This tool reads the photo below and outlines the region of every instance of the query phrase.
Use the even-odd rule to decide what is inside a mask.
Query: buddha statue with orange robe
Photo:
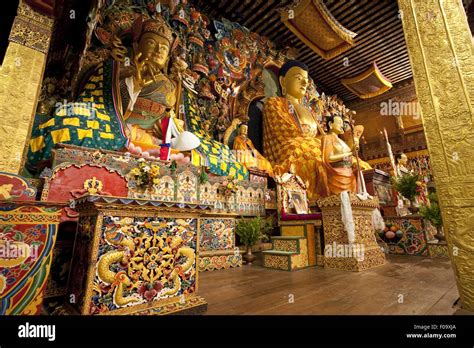
[[[265,100],[263,128],[264,134],[264,155],[270,162],[276,175],[281,175],[289,171],[291,165],[294,165],[296,174],[301,177],[303,181],[308,183],[307,193],[310,200],[318,199],[317,189],[318,185],[319,170],[321,163],[320,138],[323,133],[313,112],[302,104],[309,82],[307,66],[299,61],[291,60],[283,65],[279,72],[279,82],[281,89],[282,97],[270,97]]]
[[[271,164],[256,150],[251,139],[248,138],[248,125],[241,125],[239,129],[239,134],[235,137],[233,145],[233,150],[235,150],[236,155],[238,162],[242,163],[249,169],[256,168],[267,173],[268,175],[273,177],[273,172]]]
[[[329,133],[322,137],[322,141],[321,148],[323,169],[320,174],[319,191],[321,197],[325,197],[336,194],[339,194],[344,191],[348,191],[356,193],[357,187],[356,177],[354,173],[354,157],[353,152],[358,146],[357,140],[352,148],[338,136],[344,134],[344,124],[343,119],[339,116],[331,116],[327,122],[329,130]]]

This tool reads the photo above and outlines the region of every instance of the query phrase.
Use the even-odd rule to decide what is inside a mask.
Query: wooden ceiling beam
[[[331,13],[335,13],[336,11],[340,11],[348,2],[350,6],[352,4],[349,2],[353,0],[340,1],[330,0],[325,0],[327,1],[323,1],[326,7],[330,12]]]
[[[353,31],[355,31],[357,27],[372,15],[383,8],[384,8],[383,3],[376,1],[372,1],[359,6],[358,4],[354,7],[354,11],[347,11],[339,16],[337,16],[338,22],[345,27]]]
[[[242,9],[245,4],[250,2],[247,0],[243,1],[236,1],[235,4],[234,4],[225,11],[225,16],[230,20],[239,22],[244,18],[238,18],[239,13],[241,15],[243,14],[238,10],[241,9]]]
[[[362,48],[374,38],[379,34],[380,28],[374,26],[372,29],[362,34],[358,41],[356,41],[356,45],[344,54],[344,57],[349,57],[349,59],[354,56],[359,56],[358,52]],[[317,55],[312,58],[314,59],[322,64],[328,65],[329,66],[333,65],[338,64],[338,57],[326,62],[323,58]],[[305,54],[300,55],[299,59],[305,59],[309,56],[315,52],[308,48],[305,52]],[[389,23],[391,29],[399,25],[395,22],[391,22],[393,23]]]
[[[252,2],[245,12],[244,19],[242,20],[242,24],[246,27],[250,26],[249,25],[250,20],[255,17],[260,10],[265,6],[269,6],[268,2],[264,1],[260,1],[255,7]]]
[[[264,1],[262,2],[266,5],[260,8],[260,10],[256,11],[247,24],[247,28],[248,28],[253,31],[257,32],[258,27],[256,25],[259,21],[260,23],[261,18],[260,14],[266,11],[267,11],[267,16],[269,12],[271,12],[269,9],[273,6],[274,6],[275,1],[273,0],[267,0],[269,1]]]
[[[352,0],[347,0],[343,2],[341,2],[341,6],[334,8],[334,9],[327,6],[326,6],[332,15],[336,18],[350,7],[354,6],[357,2],[361,6],[365,6],[367,2],[366,0],[358,0],[360,1]]]
[[[386,30],[390,30],[401,25],[399,21],[392,18],[387,24],[383,22],[385,19],[390,18],[391,13],[387,12],[386,14],[382,16],[370,23],[358,37],[356,37],[356,45],[350,50],[346,52],[345,56],[351,58],[351,56],[357,55],[359,48],[364,46],[366,42],[370,42],[373,38],[380,34],[380,25],[376,24],[384,24]],[[336,63],[336,59],[326,62],[321,57],[320,61],[323,62],[329,66]],[[305,58],[301,57],[303,59]]]
[[[271,12],[273,12],[273,16],[267,21],[265,23],[261,22],[261,26],[257,29],[259,33],[264,36],[268,35],[269,32],[273,30],[278,30],[278,29],[286,27],[282,21],[281,23],[281,18],[280,14],[277,10],[276,8]],[[292,0],[286,0],[281,3],[278,7],[279,8],[285,7],[286,6],[292,2]]]
[[[268,22],[262,24],[262,26],[257,29],[261,35],[266,36],[272,31],[275,30],[275,25],[277,25],[280,23],[284,25],[281,21],[280,16],[278,16],[278,17],[268,21]]]
[[[378,61],[386,57],[394,54],[393,48],[398,46],[396,52],[400,52],[400,46],[405,53],[406,49],[404,38],[394,33],[392,33],[386,37],[372,43],[357,54],[363,59],[359,58],[357,63],[353,63],[354,59],[348,56],[348,66],[343,65],[345,64],[342,56],[339,62],[338,66],[334,65],[326,67],[331,69],[330,71],[336,76],[342,78],[346,78],[364,71],[371,62]],[[394,39],[390,41],[384,41],[392,38]],[[317,65],[315,69],[316,73],[318,70]]]

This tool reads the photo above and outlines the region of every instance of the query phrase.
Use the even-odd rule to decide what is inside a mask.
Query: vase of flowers
[[[158,165],[148,162],[144,159],[140,158],[137,163],[137,167],[132,168],[129,174],[129,176],[135,184],[135,189],[139,196],[139,198],[146,198],[155,192],[160,182],[160,168]]]
[[[437,233],[433,236],[440,241],[444,241],[445,237],[443,229],[443,225],[442,218],[436,193],[431,193],[429,196],[429,200],[428,204],[421,205],[420,210],[420,215],[425,219],[429,221],[437,230]]]
[[[272,227],[271,222],[258,216],[252,219],[240,219],[237,224],[235,230],[236,234],[240,237],[240,241],[244,244],[246,248],[246,252],[243,257],[247,265],[251,265],[255,261],[256,257],[252,252],[252,247],[259,241],[268,239],[268,234]]]
[[[413,215],[418,211],[418,207],[416,205],[416,197],[420,195],[419,182],[419,176],[415,174],[404,174],[392,180],[392,184],[396,191],[400,194],[405,198],[410,201],[410,205],[408,208]]]

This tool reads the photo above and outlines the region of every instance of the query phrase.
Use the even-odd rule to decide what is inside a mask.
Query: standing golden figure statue
[[[327,135],[323,136],[321,148],[322,154],[322,161],[324,170],[321,171],[320,185],[319,192],[322,197],[326,197],[331,195],[338,194],[344,191],[348,191],[356,193],[357,187],[356,177],[353,170],[354,158],[353,151],[357,151],[358,141],[355,141],[353,149],[338,137],[344,133],[344,124],[343,119],[339,116],[331,116],[327,121],[329,132]]]
[[[240,163],[242,163],[249,169],[256,168],[267,173],[268,175],[273,177],[273,172],[271,164],[256,150],[254,146],[252,141],[248,137],[248,125],[241,125],[239,129],[239,134],[235,137],[233,145],[233,150],[235,150],[237,159]]]
[[[350,147],[359,149],[360,139],[364,131],[364,126],[360,125],[355,125],[352,119],[353,118],[343,117],[344,128],[344,133],[339,137]],[[365,170],[373,169],[369,163],[364,161],[360,158],[357,152],[353,158],[353,164],[358,166],[360,170],[364,171]],[[351,111],[351,113],[355,114],[355,111]]]
[[[281,175],[289,171],[290,167],[293,163],[297,175],[301,177],[303,181],[308,183],[308,199],[313,200],[318,198],[317,190],[321,155],[320,147],[321,143],[320,136],[324,133],[321,129],[313,112],[302,104],[302,100],[306,93],[309,81],[307,66],[299,61],[290,60],[281,67],[279,74],[279,82],[281,89],[282,97],[268,97],[264,104],[264,153],[272,165],[276,175]]]

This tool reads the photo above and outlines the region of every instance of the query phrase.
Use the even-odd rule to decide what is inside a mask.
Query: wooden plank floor
[[[376,268],[359,273],[318,268],[311,268],[290,272],[266,269],[257,264],[233,269],[199,273],[200,281],[199,294],[208,301],[208,314],[260,314],[264,315],[285,314],[432,314],[452,314],[458,309],[452,307],[458,296],[454,275],[449,260],[410,256],[401,256],[389,255],[387,264]]]

